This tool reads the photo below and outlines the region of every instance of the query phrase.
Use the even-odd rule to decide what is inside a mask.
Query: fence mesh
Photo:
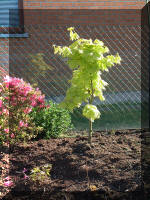
[[[101,113],[101,118],[94,122],[94,129],[99,130],[121,129],[128,128],[141,128],[141,25],[134,25],[126,26],[116,25],[111,26],[109,25],[88,25],[74,25],[76,32],[83,38],[89,39],[89,38],[102,40],[109,49],[111,54],[119,53],[122,60],[120,65],[111,68],[109,72],[103,73],[102,77],[109,85],[104,93],[106,101],[102,102],[96,98],[94,102],[98,107]],[[52,100],[53,102],[60,103],[64,98],[66,91],[69,86],[68,80],[70,80],[72,76],[72,70],[66,65],[66,60],[57,55],[54,55],[54,50],[52,46],[54,44],[63,46],[71,44],[69,40],[69,33],[67,32],[67,28],[73,25],[39,25],[29,25],[25,26],[25,30],[29,35],[29,37],[23,39],[17,38],[10,38],[9,43],[9,75],[19,77],[31,83],[36,83],[45,95],[47,100]],[[72,121],[76,129],[82,130],[88,128],[88,121],[81,115],[82,108],[73,110],[75,111],[71,114]],[[145,46],[148,45],[146,41],[149,33],[148,31],[144,33],[145,35]],[[146,55],[143,64],[147,65],[147,57]],[[147,51],[148,47],[145,47],[145,51]]]

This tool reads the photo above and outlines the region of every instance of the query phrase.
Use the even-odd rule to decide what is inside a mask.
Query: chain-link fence
[[[141,128],[141,25],[124,26],[118,25],[109,26],[101,25],[74,25],[76,32],[83,38],[90,39],[98,39],[104,42],[105,45],[110,49],[110,53],[114,55],[118,52],[122,60],[121,64],[111,68],[109,72],[103,73],[102,77],[109,85],[104,93],[105,101],[101,102],[96,98],[94,102],[98,107],[101,113],[101,118],[93,123],[96,130],[122,129],[127,128]],[[60,57],[61,56],[54,55],[54,50],[52,46],[54,44],[62,46],[72,44],[69,40],[69,34],[67,30],[68,27],[73,26],[70,24],[68,25],[29,25],[25,26],[25,30],[30,36],[26,38],[11,38],[9,42],[9,74],[23,79],[31,83],[36,83],[45,95],[47,100],[51,100],[57,103],[61,102],[64,98],[66,91],[69,86],[68,80],[72,78],[72,72],[67,65],[65,60]],[[72,115],[72,121],[75,127],[80,130],[88,128],[88,121],[81,115],[82,109],[75,109]],[[145,40],[148,36],[148,32],[145,32]],[[146,57],[145,59],[145,65],[147,65]]]

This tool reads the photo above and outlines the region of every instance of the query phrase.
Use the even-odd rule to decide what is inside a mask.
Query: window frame
[[[2,35],[7,34],[5,35],[14,34],[12,35],[17,34],[23,34],[25,33],[24,26],[24,11],[23,4],[23,0],[18,0],[18,4],[19,16],[19,26],[17,27],[1,27],[0,25],[0,38],[2,33]]]

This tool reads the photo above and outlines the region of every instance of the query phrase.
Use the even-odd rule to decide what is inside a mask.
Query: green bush
[[[30,114],[33,120],[33,122],[37,125],[35,126],[39,126],[43,128],[43,130],[39,132],[36,138],[40,139],[44,138],[45,139],[56,138],[60,136],[60,134],[63,134],[69,130],[73,127],[71,124],[71,117],[68,111],[57,106],[59,105],[51,102],[49,102],[50,106],[40,111],[35,108],[33,110]]]

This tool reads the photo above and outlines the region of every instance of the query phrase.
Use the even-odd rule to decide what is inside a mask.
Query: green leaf
[[[94,122],[94,120],[99,118],[100,117],[100,113],[97,108],[96,106],[89,104],[88,104],[84,107],[83,112],[83,116],[84,116],[90,120],[90,121]]]

